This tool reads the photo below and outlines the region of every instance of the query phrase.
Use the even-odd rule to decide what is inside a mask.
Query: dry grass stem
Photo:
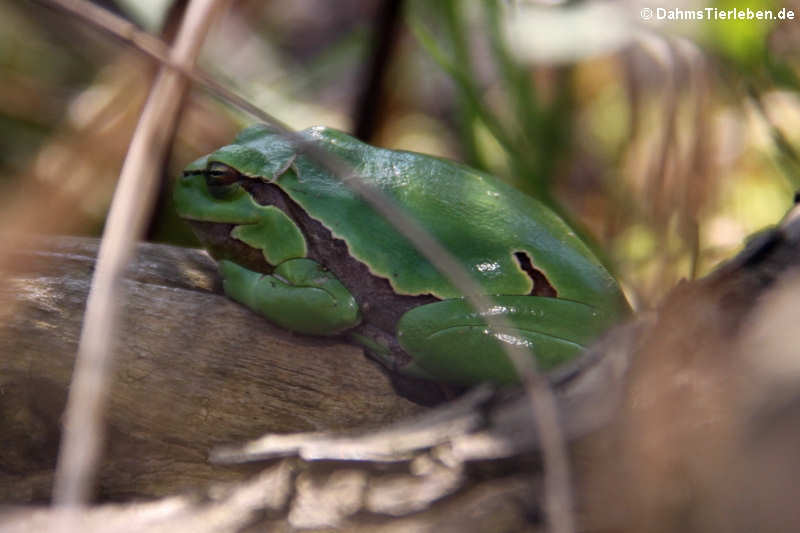
[[[158,182],[160,165],[172,135],[171,125],[175,124],[179,106],[188,84],[179,73],[165,66],[157,78],[140,119],[122,170],[105,228],[86,311],[76,363],[65,415],[65,423],[54,485],[53,501],[57,505],[73,507],[85,504],[90,496],[103,438],[103,413],[109,382],[120,297],[120,282],[136,242],[142,235],[151,211]],[[193,64],[214,14],[223,2],[196,0],[189,6],[171,55],[173,62],[189,66]],[[70,519],[62,523],[62,530],[70,530]]]

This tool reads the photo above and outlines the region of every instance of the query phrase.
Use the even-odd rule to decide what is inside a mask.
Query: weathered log
[[[98,496],[104,500],[163,495],[201,486],[207,481],[240,479],[248,469],[217,468],[207,462],[209,450],[214,446],[253,438],[266,432],[280,433],[379,425],[423,409],[396,394],[387,375],[358,348],[337,340],[291,335],[222,296],[214,262],[203,251],[142,243],[125,282],[126,298],[115,360],[114,380],[109,401],[106,454],[100,472]],[[30,247],[16,250],[12,268],[0,283],[0,440],[0,501],[42,501],[48,499],[59,438],[60,424],[97,248],[96,239],[67,238],[30,240]]]
[[[592,531],[712,533],[779,532],[800,530],[800,511],[797,504],[797,483],[800,473],[797,451],[800,444],[800,337],[798,314],[800,287],[800,206],[781,227],[770,229],[751,239],[744,251],[704,279],[675,288],[659,310],[659,319],[643,337],[627,376],[618,413],[609,425],[576,448],[580,467],[579,485],[584,509],[585,528]]]

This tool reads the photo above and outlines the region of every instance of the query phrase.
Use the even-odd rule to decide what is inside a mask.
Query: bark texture
[[[223,296],[214,263],[203,251],[142,243],[125,284],[126,300],[115,360],[116,364],[108,414],[107,450],[100,476],[98,498],[115,500],[162,495],[204,486],[208,481],[241,479],[247,469],[218,468],[207,463],[210,448],[256,437],[262,434],[375,426],[418,412],[423,408],[398,396],[386,374],[357,348],[337,340],[297,336],[277,328]],[[32,239],[30,248],[17,250],[10,273],[5,273],[0,289],[0,498],[4,502],[44,501],[49,497],[51,477],[58,445],[60,424],[80,332],[81,322],[97,249],[97,240],[61,237],[56,240]]]

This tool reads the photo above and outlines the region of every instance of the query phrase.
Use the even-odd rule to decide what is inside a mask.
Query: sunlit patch
[[[518,346],[528,348],[533,348],[533,343],[526,339],[522,337],[517,336],[504,333],[496,333],[492,335],[500,341],[510,345]]]
[[[405,164],[401,165],[396,162],[392,163],[392,173],[394,177],[394,181],[396,187],[403,188],[410,186],[412,182],[411,176],[414,174],[408,169],[408,165]],[[378,172],[372,175],[380,175]]]
[[[499,305],[494,305],[487,309],[485,313],[482,313],[486,316],[494,316],[498,315],[507,314],[514,311],[507,306]]]
[[[498,262],[486,262],[475,265],[476,270],[482,273],[492,273],[496,272],[500,270],[501,266]]]

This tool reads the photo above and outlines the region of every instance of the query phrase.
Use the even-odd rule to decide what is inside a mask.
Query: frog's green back
[[[533,283],[514,257],[515,252],[526,253],[535,269],[543,273],[562,298],[580,301],[617,315],[627,311],[627,304],[616,282],[586,246],[560,218],[538,201],[488,175],[451,161],[415,153],[380,149],[361,142],[342,132],[317,126],[300,133],[303,137],[352,164],[357,174],[393,199],[428,230],[464,264],[488,294],[529,294]],[[249,175],[271,177],[278,175],[276,182],[290,197],[347,244],[352,256],[364,262],[374,274],[387,278],[399,294],[430,294],[443,299],[460,296],[459,292],[396,230],[361,199],[307,156],[297,155],[288,171],[283,172],[293,151],[287,141],[265,126],[256,126],[241,133],[234,145],[221,149],[249,152],[246,168],[242,168],[240,157],[237,169]]]

